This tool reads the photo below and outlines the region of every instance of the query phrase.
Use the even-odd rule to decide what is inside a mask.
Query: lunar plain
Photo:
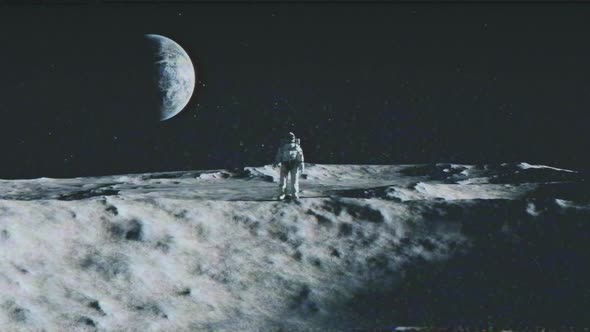
[[[393,330],[401,326],[498,326],[503,327],[589,325],[586,309],[590,307],[589,192],[583,173],[522,162],[497,165],[334,165],[308,164],[301,183],[302,197],[298,202],[276,202],[278,172],[269,165],[232,170],[188,171],[62,179],[0,180],[0,324],[2,331],[348,331],[356,329]]]

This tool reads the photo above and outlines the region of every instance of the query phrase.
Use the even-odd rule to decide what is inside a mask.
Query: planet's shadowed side
[[[157,47],[141,36],[130,35],[116,40],[103,40],[102,47],[92,47],[90,51],[101,52],[102,61],[93,65],[93,73],[88,75],[92,77],[92,85],[88,91],[88,99],[94,101],[90,106],[93,116],[93,125],[115,130],[117,137],[128,131],[137,131],[134,129],[150,127],[159,122],[161,109],[160,105],[161,95],[158,85],[159,80],[155,54]],[[96,123],[98,121],[106,123]]]

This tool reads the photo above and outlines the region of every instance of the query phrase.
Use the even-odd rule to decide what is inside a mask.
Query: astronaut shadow
[[[337,196],[331,195],[301,195],[298,199],[288,196],[284,199],[280,201],[277,197],[265,198],[235,198],[227,199],[224,201],[241,202],[296,202],[301,200],[317,198],[333,198]]]
[[[253,199],[241,198],[238,198],[234,199],[227,199],[223,201],[234,202],[275,202],[279,201],[275,198],[276,199]]]

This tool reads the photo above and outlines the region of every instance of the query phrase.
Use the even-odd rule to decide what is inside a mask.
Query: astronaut
[[[290,173],[290,193],[295,199],[299,199],[299,176],[304,170],[304,158],[299,139],[296,139],[293,133],[289,132],[287,136],[281,141],[281,145],[277,152],[274,166],[280,166],[280,178],[279,187],[280,191],[279,196],[279,200],[282,200],[286,197],[287,177]]]

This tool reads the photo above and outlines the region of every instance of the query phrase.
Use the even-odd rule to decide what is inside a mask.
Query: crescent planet
[[[154,58],[154,63],[156,70],[156,83],[159,95],[159,111],[160,121],[164,121],[173,117],[182,111],[188,103],[194,91],[196,79],[196,75],[194,67],[188,54],[178,43],[164,36],[153,34],[145,35],[151,45],[155,46]]]

